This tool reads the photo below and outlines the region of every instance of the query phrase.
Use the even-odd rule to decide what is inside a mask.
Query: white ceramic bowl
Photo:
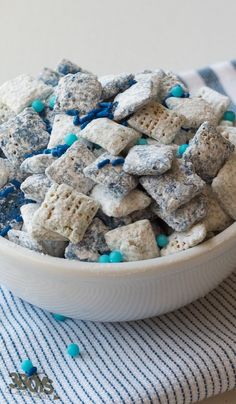
[[[1,267],[0,272],[0,283],[8,288],[17,296],[35,305],[52,312],[66,315],[70,317],[95,321],[120,321],[140,319],[166,313],[187,304],[205,294],[218,285],[236,266],[236,222],[222,233],[198,246],[183,252],[165,257],[144,261],[116,264],[85,263],[76,261],[70,261],[41,255],[13,244],[5,239],[0,240]]]

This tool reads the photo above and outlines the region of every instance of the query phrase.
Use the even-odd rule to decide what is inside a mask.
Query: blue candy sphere
[[[235,120],[235,114],[234,112],[229,110],[230,111],[226,111],[223,116],[223,120],[230,121],[230,122],[234,122]]]
[[[67,144],[69,146],[70,146],[79,139],[78,138],[74,133],[70,133],[66,135],[64,139],[66,145]]]
[[[72,357],[75,357],[79,355],[80,353],[80,349],[78,345],[73,343],[69,345],[68,345],[67,349],[67,353]]]
[[[106,254],[104,254],[100,256],[98,262],[101,263],[109,263],[110,261],[109,256]]]
[[[158,247],[162,248],[167,246],[169,242],[169,238],[165,235],[164,234],[160,234],[156,236],[156,240]]]
[[[188,144],[183,144],[179,146],[177,153],[177,157],[182,157],[184,153],[189,146]]]
[[[45,104],[39,99],[35,99],[32,103],[31,105],[32,107],[35,111],[35,112],[39,113],[43,111],[45,107]]]
[[[54,108],[56,100],[56,96],[54,95],[50,97],[49,102],[49,108],[52,109]]]
[[[137,140],[136,144],[139,145],[147,145],[148,143],[147,139],[143,138],[141,138]]]
[[[117,250],[112,251],[109,255],[109,259],[111,263],[119,263],[123,261],[123,256],[121,252]]]
[[[27,372],[26,373],[28,377],[29,377],[33,375],[37,372],[37,367],[34,367],[34,366]]]
[[[174,85],[176,86],[172,87],[170,92],[173,97],[182,97],[184,95],[184,91],[182,87],[179,85]]]
[[[33,367],[32,361],[31,363],[31,360],[27,359],[23,361],[22,361],[21,365],[21,369],[26,373],[29,374]]]
[[[68,318],[64,316],[59,314],[55,314],[53,313],[52,315],[55,320],[63,322]]]

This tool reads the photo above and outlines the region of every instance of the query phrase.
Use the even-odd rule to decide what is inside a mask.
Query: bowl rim
[[[38,253],[21,246],[17,245],[10,241],[4,238],[0,238],[0,252],[2,256],[10,255],[22,262],[27,258],[32,265],[40,266],[42,273],[50,271],[56,274],[62,274],[66,273],[69,276],[79,275],[85,277],[102,277],[106,278],[124,275],[130,276],[140,274],[152,273],[166,275],[174,273],[182,267],[188,270],[189,266],[194,268],[194,264],[199,265],[202,261],[206,262],[214,256],[220,254],[230,248],[236,243],[236,221],[231,226],[212,238],[196,246],[184,251],[169,255],[141,261],[136,261],[120,263],[109,263],[105,264],[72,260],[68,260]]]

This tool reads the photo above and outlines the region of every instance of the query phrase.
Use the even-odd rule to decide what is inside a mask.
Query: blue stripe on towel
[[[212,68],[211,67],[207,67],[205,68],[199,69],[197,72],[201,77],[204,81],[205,85],[219,92],[224,95],[228,95],[225,90],[224,87],[219,78],[217,75],[217,68],[216,71]],[[231,99],[231,103],[229,107],[229,108],[235,112],[236,112],[236,106]]]
[[[232,60],[230,61],[232,62],[230,62],[236,70],[236,59]]]
[[[213,69],[209,67],[207,67],[205,68],[200,69],[197,71],[200,76],[201,76],[205,83],[205,85],[221,93],[222,94],[226,95],[226,93],[217,75]]]

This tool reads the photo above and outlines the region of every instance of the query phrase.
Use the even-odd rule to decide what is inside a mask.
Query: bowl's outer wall
[[[115,277],[109,277],[103,274],[99,276],[86,276],[80,271],[70,271],[69,264],[65,261],[65,269],[57,268],[57,260],[51,261],[48,267],[40,263],[40,259],[34,260],[15,250],[15,254],[9,252],[0,244],[1,263],[0,278],[0,283],[8,288],[17,296],[35,305],[52,312],[63,314],[70,317],[94,321],[124,321],[141,319],[162,314],[178,308],[206,294],[218,284],[234,269],[236,262],[236,238],[227,242],[222,253],[222,245],[201,257],[190,260],[175,260],[175,255],[169,268],[161,268],[158,259],[154,260],[150,270],[125,273],[117,271]],[[148,261],[144,261],[142,265],[146,266]]]

